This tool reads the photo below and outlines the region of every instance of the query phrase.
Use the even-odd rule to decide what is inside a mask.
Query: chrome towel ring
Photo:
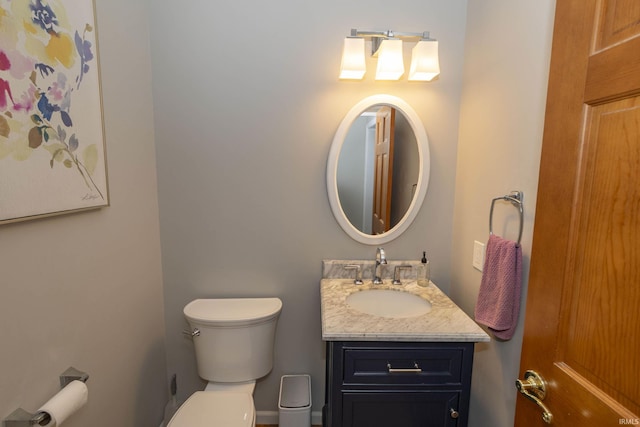
[[[489,219],[489,229],[490,235],[494,234],[492,230],[492,219],[493,215],[494,205],[496,201],[501,200],[507,201],[511,203],[519,209],[519,217],[520,221],[519,228],[519,233],[517,243],[519,245],[521,241],[523,230],[523,193],[519,191],[512,191],[511,194],[499,197],[493,198],[491,204],[490,214]]]

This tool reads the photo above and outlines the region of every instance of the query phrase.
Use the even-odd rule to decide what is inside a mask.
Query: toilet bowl
[[[199,377],[209,381],[204,391],[198,391],[191,395],[172,417],[167,427],[255,427],[255,410],[253,400],[253,393],[256,379],[263,377],[271,371],[273,362],[273,350],[276,325],[282,306],[281,300],[277,298],[197,299],[186,305],[183,312],[191,328]]]

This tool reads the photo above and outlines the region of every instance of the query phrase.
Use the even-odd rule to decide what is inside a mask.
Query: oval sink
[[[377,316],[393,318],[403,318],[419,316],[430,312],[432,307],[430,302],[419,296],[408,292],[383,289],[367,289],[369,290],[358,291],[351,294],[346,297],[346,302],[351,308],[364,313]]]

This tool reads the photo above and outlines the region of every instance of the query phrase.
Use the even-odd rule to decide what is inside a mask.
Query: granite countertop
[[[388,278],[383,285],[373,285],[370,280],[365,280],[364,285],[354,285],[353,279],[329,277],[321,279],[320,285],[321,295],[322,339],[326,341],[402,341],[425,342],[483,342],[490,341],[489,335],[468,316],[432,282],[426,287],[418,286],[415,279],[405,278],[402,285],[392,285]],[[376,316],[357,311],[348,306],[345,299],[349,294],[368,289],[386,289],[409,292],[423,297],[432,304],[431,311],[423,315],[406,318],[393,318]],[[328,271],[325,265],[324,274]]]

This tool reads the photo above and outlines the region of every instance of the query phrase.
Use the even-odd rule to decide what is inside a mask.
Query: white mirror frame
[[[335,218],[344,231],[352,238],[361,243],[371,245],[380,245],[391,241],[397,238],[411,225],[422,205],[426,194],[429,181],[430,163],[430,156],[428,138],[424,127],[419,117],[412,107],[402,99],[391,95],[380,94],[367,97],[352,107],[341,123],[335,135],[328,155],[326,179],[329,202]],[[417,188],[409,208],[401,220],[389,231],[379,235],[369,235],[362,232],[352,225],[342,208],[339,198],[337,184],[337,174],[338,160],[343,144],[353,122],[366,110],[375,105],[386,105],[400,110],[407,119],[415,135],[418,147],[419,159],[419,171]]]

